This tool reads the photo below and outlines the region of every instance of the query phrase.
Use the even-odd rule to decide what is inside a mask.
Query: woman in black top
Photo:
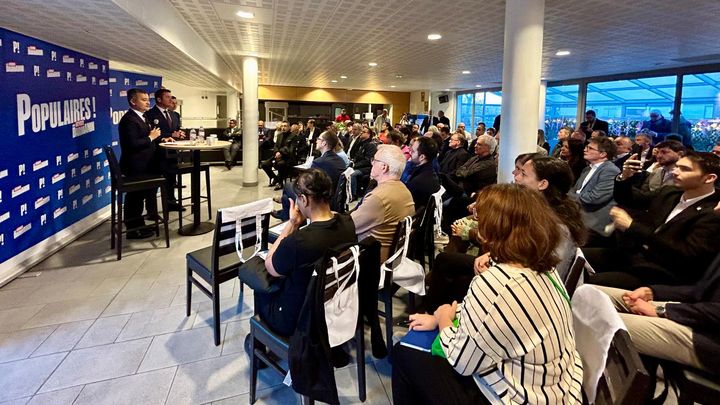
[[[255,293],[255,310],[272,330],[281,335],[290,336],[294,333],[300,313],[316,262],[323,257],[326,251],[346,244],[357,243],[354,223],[349,216],[332,213],[330,203],[332,192],[332,181],[324,171],[312,168],[300,174],[293,184],[297,199],[290,201],[290,218],[280,235],[269,251],[264,265],[270,274],[279,278],[280,288],[277,292],[269,294]],[[304,227],[308,218],[311,223]]]
[[[582,141],[575,139],[567,139],[562,142],[562,146],[560,154],[560,158],[568,163],[574,175],[574,182],[576,182],[583,170],[588,165],[584,159],[584,151],[585,145]]]

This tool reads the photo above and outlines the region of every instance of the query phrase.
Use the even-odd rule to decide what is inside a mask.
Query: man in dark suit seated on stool
[[[175,114],[171,109],[173,105],[171,91],[167,89],[160,89],[155,92],[155,97],[156,105],[146,112],[146,116],[151,126],[160,128],[161,136],[154,142],[158,144],[161,142],[172,142],[176,140],[185,139],[185,134],[180,128],[180,121],[176,118]],[[158,166],[161,170],[166,180],[166,188],[168,199],[168,209],[174,211],[180,211],[184,210],[177,201],[175,195],[177,172],[177,155],[174,151],[170,152],[158,146],[155,150],[155,158]],[[155,205],[153,212],[157,210]]]
[[[130,108],[119,121],[119,137],[122,154],[120,161],[120,167],[123,175],[129,178],[142,178],[158,173],[154,157],[156,147],[155,140],[161,136],[161,130],[156,127],[152,129],[144,114],[150,106],[148,93],[141,89],[134,88],[126,92]],[[145,191],[128,192],[125,198],[124,210],[123,214],[126,228],[130,229],[143,226],[145,223],[142,217],[143,203],[151,201],[155,204],[155,212],[147,212],[151,215],[157,215],[155,199],[156,199],[157,190],[143,190]],[[128,231],[127,239],[142,239],[154,235],[154,231],[149,229]],[[145,203],[150,208],[153,204]]]
[[[273,157],[262,162],[261,166],[268,176],[270,180],[270,186],[274,185],[276,190],[280,190],[284,181],[290,174],[293,167],[296,163],[297,159],[295,152],[297,145],[299,131],[299,127],[296,125],[289,126],[287,122],[283,122],[281,132],[277,134],[277,138],[274,143]],[[273,172],[273,168],[279,171],[277,175]]]
[[[618,249],[583,249],[586,257],[597,273],[589,279],[590,283],[632,290],[648,284],[691,285],[698,281],[703,270],[707,269],[720,247],[720,216],[713,212],[720,199],[720,192],[714,188],[720,172],[720,157],[706,153],[690,153],[678,161],[673,171],[675,186],[664,187],[654,192],[645,192],[632,186],[630,179],[642,170],[639,160],[627,160],[622,173],[615,179],[614,190],[615,199],[620,206],[640,210],[648,210],[642,215],[631,216],[624,208],[615,207],[610,211],[613,227],[622,233],[622,240],[628,240]]]
[[[332,190],[334,192],[341,174],[347,167],[343,159],[333,151],[340,141],[338,137],[334,132],[326,131],[321,134],[317,139],[315,147],[322,155],[312,161],[310,168],[316,168],[321,170],[327,174],[332,182]],[[280,199],[274,198],[274,201],[282,204],[282,209],[274,211],[270,214],[275,218],[285,221],[289,220],[290,199],[295,199],[296,195],[292,186],[292,181],[287,180],[284,185],[283,193]]]

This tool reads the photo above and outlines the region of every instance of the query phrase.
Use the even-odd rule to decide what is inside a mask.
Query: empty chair
[[[353,246],[338,253],[330,252],[319,262],[308,289],[308,298],[302,310],[301,321],[314,316],[317,312],[312,299],[319,290],[323,296],[324,311],[326,319],[322,320],[326,328],[321,327],[314,329],[318,334],[322,329],[329,334],[321,339],[332,347],[345,343],[341,340],[331,339],[331,335],[348,334],[347,326],[327,321],[328,312],[332,312],[337,299],[344,299],[356,300],[354,307],[359,308],[359,298],[356,287],[358,283],[360,254],[362,254],[358,246]],[[300,350],[296,347],[291,347],[292,340],[274,333],[257,313],[250,321],[251,333],[251,363],[250,404],[254,403],[256,399],[257,377],[260,362],[264,363],[284,377],[288,372],[281,366],[280,362],[290,362],[290,367],[294,366],[290,358],[290,350]],[[358,390],[360,400],[364,402],[366,398],[364,339],[364,329],[362,319],[358,311],[343,315],[347,316],[346,323],[355,324],[354,335],[350,338],[355,342],[357,353]],[[338,294],[344,291],[352,291],[349,296],[341,298]],[[304,402],[314,403],[313,398],[303,397]],[[310,319],[315,326],[319,319]],[[313,341],[312,345],[321,345],[321,342]],[[337,397],[336,387],[335,392],[333,396]],[[354,306],[348,303],[348,307]],[[290,375],[295,378],[301,377]]]
[[[150,228],[154,228],[157,236],[159,236],[159,222],[163,224],[165,235],[166,247],[170,247],[168,225],[168,214],[166,204],[167,200],[164,179],[162,176],[149,176],[145,178],[129,178],[122,175],[119,164],[113,149],[109,146],[102,146],[107,157],[111,174],[111,249],[117,249],[117,260],[121,260],[122,254],[122,235],[130,231]],[[129,218],[123,218],[123,202],[125,193],[147,190],[156,190],[159,188],[161,192],[162,218],[155,217],[154,224],[123,230],[123,222]]]
[[[239,247],[254,247],[253,256],[259,252],[267,249],[269,221],[269,214],[272,208],[272,199],[265,199],[256,202],[218,210],[216,216],[216,222],[212,245],[186,254],[187,272],[187,282],[186,315],[190,315],[193,284],[212,300],[213,310],[214,341],[216,346],[220,344],[220,284],[238,277],[238,268],[249,258],[242,258],[242,251]],[[200,280],[204,281],[208,286],[204,285]],[[242,297],[242,283],[240,287]]]

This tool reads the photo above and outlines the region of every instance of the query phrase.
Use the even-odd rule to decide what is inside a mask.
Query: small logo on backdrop
[[[0,179],[1,179],[8,176],[9,172],[8,173],[8,169],[5,169],[0,171]]]
[[[103,150],[100,148],[94,148],[93,151],[93,156],[97,156],[103,153]]]
[[[85,182],[85,188],[88,189],[91,187],[91,183],[90,179],[86,179]]]
[[[62,157],[63,156],[59,155],[57,156],[56,157],[56,166],[58,166],[62,165]]]
[[[26,174],[26,165],[24,164],[19,164],[18,167],[18,176],[22,176]]]
[[[148,85],[148,81],[142,80],[137,80],[135,83],[136,86],[146,86]]]
[[[85,67],[85,62],[83,58],[79,59],[79,67]]]
[[[106,65],[102,64],[104,65],[101,65],[101,70],[104,74],[106,71]]]
[[[0,203],[2,203],[2,190],[0,190]]]
[[[47,222],[47,214],[42,214],[40,218],[40,224],[41,226],[45,226]]]
[[[51,51],[51,61],[57,61],[57,52],[55,51]]]
[[[96,85],[96,77],[94,76],[92,77],[91,78],[91,83],[92,85]]]
[[[88,65],[88,69],[91,70],[97,70],[99,65],[93,62],[89,62]]]
[[[17,54],[15,53],[19,54],[20,52],[20,42],[16,41],[13,41],[12,52],[12,53]]]
[[[99,80],[99,85],[102,86],[107,86],[108,84],[108,80],[102,79]],[[111,94],[110,94],[111,96],[113,95]]]
[[[115,83],[117,82],[117,78],[113,77],[110,77],[109,80],[110,83]]]
[[[67,72],[66,75],[66,81],[71,82],[72,80],[72,74],[71,72]]]
[[[66,176],[64,172],[60,172],[62,173],[57,173],[52,176],[51,183],[54,184],[60,181],[65,179]]]
[[[93,195],[92,194],[88,194],[82,198],[82,204],[84,205],[86,204],[93,199]]]
[[[22,203],[19,208],[20,216],[22,217],[26,215],[27,215],[28,207],[27,203]]]
[[[110,193],[112,189],[111,186],[106,186],[105,188],[105,192],[106,194]]]
[[[47,78],[58,78],[61,76],[61,72],[53,69],[48,69],[46,73]]]
[[[124,85],[130,85],[130,79],[128,78],[124,78]]]
[[[46,167],[48,167],[49,163],[48,160],[44,160],[40,161],[37,161],[33,163],[33,171],[37,171],[42,169]]]
[[[40,77],[40,66],[38,65],[34,65],[33,68],[33,76],[36,77]]]
[[[24,71],[24,65],[20,65],[15,62],[7,62],[5,65],[5,71],[8,73],[23,73]]]
[[[75,62],[75,58],[68,55],[63,55],[62,62],[63,63],[71,64]]]
[[[27,223],[29,224],[18,226],[14,231],[14,239],[16,239],[23,235],[25,233],[29,231],[32,227],[31,223]]]
[[[119,142],[117,141],[113,141],[111,145],[114,146],[118,146],[119,144]]]
[[[45,188],[46,184],[46,182],[45,177],[40,177],[38,180],[38,188],[41,189]]]
[[[71,178],[75,178],[76,176],[76,169],[74,168],[72,169],[71,170]]]
[[[157,88],[158,86],[158,82],[156,81],[154,81],[154,88]]]
[[[104,181],[104,177],[102,176],[96,176],[95,180],[95,184],[98,184],[103,182]]]
[[[57,198],[58,200],[62,200],[64,196],[63,190],[62,189],[58,189],[60,190],[57,190]]]
[[[102,169],[102,165],[100,161],[99,161],[97,162],[96,163],[96,171],[100,171]]]
[[[81,188],[79,184],[75,184],[75,185],[70,186],[68,190],[68,194],[71,195],[78,191]]]
[[[25,184],[27,185],[20,185],[13,188],[12,193],[12,198],[15,198],[21,195],[30,190],[30,184]]]
[[[53,219],[57,219],[58,217],[62,215],[67,211],[67,207],[63,206],[64,207],[57,208],[53,213]]]
[[[73,210],[77,209],[78,205],[78,204],[77,200],[73,200],[72,203],[72,208]]]
[[[27,53],[28,55],[37,56],[43,56],[44,54],[44,50],[35,46],[32,45],[27,47]]]
[[[107,159],[106,158],[103,162],[103,167],[105,167],[109,166],[109,163]]]
[[[87,76],[81,75],[83,74],[78,74],[76,77],[76,82],[87,82]]]
[[[4,222],[5,221],[10,218],[10,212],[8,211],[1,215],[0,216],[0,223]]]
[[[78,127],[82,127],[84,125],[84,121],[79,121],[74,124]],[[84,152],[84,157],[86,160],[89,156],[89,149],[85,149]],[[79,123],[81,124],[78,124]]]
[[[46,197],[41,197],[37,199],[36,200],[34,204],[35,209],[37,209],[45,205],[50,202],[50,197],[48,196],[44,196]]]
[[[86,173],[90,171],[93,168],[89,165],[83,165],[81,168],[81,175]]]
[[[119,92],[119,97],[126,97],[127,95],[127,91],[123,90]]]
[[[69,163],[79,158],[79,154],[77,153],[72,153],[67,156],[67,162]]]

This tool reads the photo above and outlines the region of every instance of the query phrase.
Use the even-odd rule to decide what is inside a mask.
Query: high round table
[[[204,150],[215,150],[229,148],[232,142],[227,141],[217,141],[212,145],[191,141],[179,141],[175,142],[161,143],[160,146],[167,149],[178,150],[188,150],[192,152],[193,166],[191,173],[191,199],[193,210],[193,222],[180,228],[179,235],[190,236],[204,234],[215,229],[214,223],[210,222],[201,222],[200,213],[200,174],[201,170],[200,159],[200,152]]]

